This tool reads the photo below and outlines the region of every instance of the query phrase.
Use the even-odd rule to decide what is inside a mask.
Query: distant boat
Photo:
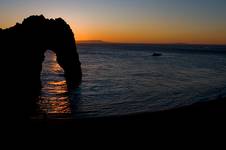
[[[151,55],[154,56],[162,56],[162,53],[157,53],[155,52]]]

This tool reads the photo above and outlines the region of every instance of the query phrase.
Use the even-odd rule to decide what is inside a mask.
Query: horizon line
[[[110,41],[98,40],[77,40],[76,43],[81,44],[140,44],[155,45],[161,44],[162,45],[209,45],[222,46],[226,46],[226,43],[222,44],[216,43],[182,43],[178,42],[172,43],[174,42],[170,43],[172,42],[168,43],[160,43],[144,42],[114,42]]]

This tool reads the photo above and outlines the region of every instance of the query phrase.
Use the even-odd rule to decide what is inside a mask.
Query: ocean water
[[[212,100],[222,96],[226,96],[226,46],[184,45],[153,45],[131,44],[78,44],[78,50],[83,72],[83,80],[81,86],[75,91],[68,92],[62,70],[56,62],[56,56],[51,50],[45,53],[46,58],[43,64],[42,79],[43,88],[39,100],[39,105],[41,110],[48,114],[66,114],[76,118],[98,117],[120,115],[124,115],[143,112],[150,112],[174,108],[192,104],[201,101]],[[155,52],[164,54],[158,58],[151,55]]]

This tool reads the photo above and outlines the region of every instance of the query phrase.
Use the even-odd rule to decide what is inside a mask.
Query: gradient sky
[[[76,36],[76,40],[100,40],[116,42],[157,43],[196,43],[219,44],[226,44],[226,4],[225,0],[0,0],[0,28],[6,28],[11,26],[18,22],[22,22],[23,18],[27,17],[34,14],[42,14],[47,17],[51,17],[55,18],[60,17],[64,18],[71,26]]]

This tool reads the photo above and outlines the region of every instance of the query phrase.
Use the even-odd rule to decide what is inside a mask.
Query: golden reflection
[[[63,72],[62,71],[62,69],[58,63],[57,62],[53,64],[51,64],[51,71],[57,73]]]
[[[42,75],[42,79],[46,80],[44,81],[43,86],[39,100],[40,110],[45,113],[48,114],[67,114],[71,113],[70,104],[67,91],[68,93],[66,82],[64,78],[65,77],[60,75],[63,74],[63,70],[58,64],[56,61],[56,54],[50,51],[46,51],[46,58],[43,64],[44,65],[43,70],[44,74]]]
[[[46,87],[43,88],[43,93],[41,97],[40,103],[40,107],[42,111],[48,114],[57,113],[59,114],[64,113],[71,113],[69,100],[67,94],[66,82],[64,81],[55,81],[57,82],[52,81],[47,83]]]
[[[66,81],[64,80],[62,81],[49,81],[48,84],[51,85],[55,85],[57,86],[64,85],[62,86],[66,85]]]

